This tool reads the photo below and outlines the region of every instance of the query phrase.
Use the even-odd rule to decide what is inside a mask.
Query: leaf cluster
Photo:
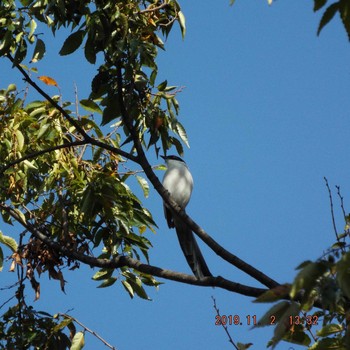
[[[35,348],[55,350],[61,350],[71,348],[72,340],[76,332],[74,324],[65,322],[64,324],[56,317],[42,311],[36,311],[31,307],[21,304],[17,304],[6,311],[0,319],[0,349],[6,350],[11,349],[20,349],[27,350]],[[70,336],[64,333],[66,326],[70,331]]]
[[[268,345],[273,348],[282,340],[292,343],[305,346],[309,349],[348,349],[350,345],[349,317],[350,313],[350,255],[349,244],[345,244],[349,237],[349,228],[347,224],[344,231],[326,255],[316,261],[306,261],[297,267],[298,272],[292,284],[282,285],[268,291],[257,298],[255,302],[276,302],[259,321],[257,327],[275,325],[274,335]]]
[[[321,19],[318,27],[317,34],[319,35],[322,29],[333,19],[337,13],[340,17],[349,39],[350,41],[350,4],[348,0],[341,0],[334,2],[326,7],[328,0],[314,0],[314,10],[315,12],[325,8]]]
[[[37,69],[28,68],[22,64],[29,56],[33,64],[44,58],[46,50],[45,39],[45,25],[54,35],[62,26],[71,30],[60,51],[61,56],[72,54],[83,45],[85,59],[92,64],[102,60],[96,76],[92,79],[90,96],[80,101],[85,110],[102,115],[101,125],[114,121],[114,131],[105,136],[92,115],[80,115],[76,118],[70,102],[63,102],[56,96],[26,104],[14,85],[0,91],[1,139],[0,159],[3,166],[0,180],[2,204],[7,203],[10,208],[1,212],[4,221],[11,224],[19,220],[21,224],[39,228],[51,241],[59,243],[61,247],[89,255],[97,248],[102,249],[99,259],[110,259],[122,255],[149,260],[148,253],[151,244],[144,234],[147,229],[154,230],[155,224],[150,213],[127,185],[128,178],[136,172],[128,169],[118,150],[132,141],[130,126],[136,131],[142,145],[147,148],[154,145],[157,155],[160,149],[158,141],[165,152],[174,145],[179,153],[183,152],[181,141],[188,143],[185,129],[178,120],[179,105],[176,99],[176,87],[168,85],[166,81],[156,85],[157,70],[156,59],[158,49],[165,49],[161,38],[169,35],[174,23],[178,20],[183,36],[185,32],[185,19],[176,1],[89,1],[7,0],[0,3],[0,56],[11,57],[14,66],[35,74]],[[58,281],[64,291],[63,268],[77,269],[80,263],[62,255],[36,237],[28,237],[27,243],[20,244],[12,258],[15,264],[22,266],[22,260],[26,261],[27,275],[38,298],[40,286],[35,277],[45,272]],[[140,296],[148,298],[141,284],[158,285],[153,277],[134,275],[132,271],[122,270],[123,285],[131,296],[136,292]],[[137,174],[137,180],[146,197],[149,190],[146,180]],[[100,286],[109,286],[119,279],[108,274]],[[58,87],[57,81],[42,75],[40,81]]]
[[[136,136],[142,147],[148,149],[153,145],[157,156],[162,147],[164,154],[174,145],[179,153],[183,153],[182,143],[188,144],[186,131],[178,119],[179,105],[176,96],[182,90],[168,85],[167,81],[157,82],[157,54],[159,49],[164,49],[164,41],[169,35],[174,23],[178,21],[183,37],[186,30],[184,16],[177,1],[167,1],[53,0],[5,0],[0,3],[0,57],[9,58],[28,83],[43,96],[44,100],[26,101],[27,91],[21,93],[13,83],[0,91],[0,211],[3,221],[10,225],[23,226],[18,239],[8,232],[0,233],[0,269],[4,265],[4,246],[11,250],[11,271],[17,270],[19,278],[17,294],[18,304],[5,313],[2,325],[3,343],[6,348],[26,348],[38,344],[51,349],[81,349],[84,337],[82,332],[67,337],[61,330],[72,323],[65,320],[58,325],[54,317],[39,314],[26,306],[23,290],[28,280],[35,293],[35,299],[40,298],[40,276],[44,273],[58,282],[63,292],[65,287],[64,270],[78,270],[81,262],[74,258],[76,253],[105,263],[119,257],[128,257],[149,263],[149,250],[152,244],[146,235],[157,228],[152,216],[129,186],[130,178],[135,177],[145,196],[149,194],[149,185],[139,172],[127,163],[129,159],[137,162],[134,145]],[[91,64],[99,64],[96,75],[91,81],[91,94],[79,102],[89,114],[80,115],[78,106],[62,100],[60,95],[49,96],[29,77],[39,71],[31,65],[45,58],[47,36],[65,27],[70,31],[59,52],[61,56],[71,55],[82,47],[85,59]],[[122,266],[118,269],[101,267],[92,278],[100,283],[99,287],[108,287],[119,281],[129,295],[149,299],[144,285],[156,287],[160,284],[152,275]],[[56,87],[60,93],[57,81],[49,76],[37,76],[42,83]],[[103,126],[113,122],[112,131],[106,134]],[[18,337],[13,338],[14,344],[4,341],[17,331]],[[43,334],[50,335],[45,342],[42,338]]]
[[[24,101],[18,97],[14,85],[0,92],[2,98],[0,127],[3,146],[0,150],[1,164],[5,165],[0,181],[2,203],[11,202],[14,206],[14,211],[23,222],[40,228],[51,240],[68,249],[89,253],[98,248],[104,250],[100,258],[109,259],[122,254],[141,259],[140,252],[148,263],[148,250],[152,245],[144,234],[147,229],[154,230],[155,224],[149,211],[142,206],[141,202],[132,192],[126,182],[133,172],[120,170],[125,161],[109,151],[87,145],[75,146],[80,138],[76,130],[62,116],[59,111],[46,102],[34,101],[23,107]],[[72,269],[79,268],[79,264],[64,257],[41,241],[34,237],[29,237],[28,243],[13,247],[13,239],[3,235],[1,242],[12,248],[14,262],[21,264],[22,259],[26,261],[26,274],[37,294],[39,285],[34,276],[47,271],[51,278],[59,280],[63,291],[65,281],[61,270],[66,266]],[[119,147],[120,137],[117,130],[103,139],[102,132],[89,116],[82,116],[77,123],[92,135],[99,136],[108,146]],[[2,211],[3,220],[11,225],[15,221],[8,211]],[[148,185],[139,176],[139,182],[145,192]],[[66,112],[70,114],[69,103],[63,103]],[[149,275],[148,282],[154,285],[155,281]],[[9,167],[5,166],[14,163]]]
[[[155,145],[160,140],[164,153],[174,145],[180,154],[183,153],[181,140],[188,145],[188,139],[184,128],[177,118],[179,107],[176,97],[176,87],[167,85],[166,81],[160,84],[155,84],[158,71],[156,60],[158,49],[164,49],[163,38],[168,36],[175,22],[179,21],[183,36],[186,29],[184,16],[176,0],[166,1],[160,5],[158,1],[93,1],[79,0],[71,1],[65,0],[55,1],[43,0],[39,1],[21,0],[21,7],[16,7],[16,0],[6,0],[0,4],[0,56],[14,55],[14,65],[19,64],[27,57],[29,45],[34,45],[30,62],[37,62],[44,57],[46,49],[43,33],[37,33],[41,25],[46,25],[54,33],[62,27],[70,28],[72,32],[66,39],[60,51],[60,55],[70,55],[83,45],[86,61],[95,64],[100,56],[103,62],[98,68],[98,72],[92,81],[90,97],[84,100],[84,105],[102,113],[102,125],[118,119],[122,125],[126,122],[121,116],[127,111],[129,122],[136,124],[141,141],[148,147]],[[125,126],[126,143],[130,142],[129,132]],[[118,69],[122,76],[118,84]],[[118,89],[122,81],[123,89]],[[157,155],[159,150],[157,145],[156,149]]]

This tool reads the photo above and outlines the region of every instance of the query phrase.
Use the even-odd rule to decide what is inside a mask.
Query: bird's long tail
[[[195,276],[199,279],[208,276],[212,276],[212,275],[208,267],[200,250],[194,235],[191,229],[179,218],[174,216],[174,222],[179,242],[182,250],[189,265]]]

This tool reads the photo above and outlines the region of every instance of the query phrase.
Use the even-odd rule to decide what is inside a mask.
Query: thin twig
[[[72,126],[74,126],[77,131],[82,135],[86,142],[108,150],[116,154],[120,155],[137,163],[138,163],[138,158],[129,153],[117,148],[102,142],[88,135],[85,131],[74,118],[73,118],[55,101],[45,92],[32,80],[28,74],[20,65],[15,63],[13,58],[9,55],[7,55],[8,58],[21,73],[24,77],[24,80],[27,82],[42,96],[66,118]]]
[[[315,342],[317,341],[317,337],[312,333],[311,329],[312,325],[307,325],[306,323],[306,327],[305,327]],[[306,312],[302,312],[302,313],[306,320],[307,317],[307,313]]]
[[[339,242],[339,236],[337,230],[334,213],[333,201],[332,197],[332,193],[328,183],[328,181],[326,177],[324,177],[324,178],[329,195],[330,202],[331,214],[333,226],[337,241]]]
[[[225,331],[229,339],[229,341],[233,346],[235,349],[239,350],[239,349],[234,342],[228,330],[227,326],[220,322],[220,323]],[[212,295],[213,305],[213,306],[217,314],[220,318],[221,320],[221,316],[218,307],[217,307],[215,298]]]
[[[90,329],[83,324],[75,318],[67,314],[61,313],[59,313],[59,315],[64,317],[70,319],[81,326],[84,330],[91,334],[101,341],[102,343],[108,347],[113,350],[117,350],[117,348],[111,345],[99,335],[94,331]]]
[[[337,193],[340,199],[342,212],[345,220],[346,217],[346,214],[344,206],[344,199],[342,195],[341,194],[340,190],[340,186],[335,186],[337,190]]]
[[[156,7],[149,7],[143,10],[139,11],[140,15],[141,14],[149,12],[153,12],[161,9],[169,5],[167,4],[169,3],[164,3]]]
[[[17,164],[29,159],[35,158],[46,153],[47,153],[64,148],[74,147],[76,146],[83,145],[87,144],[87,141],[83,140],[81,141],[77,141],[68,143],[60,144],[62,145],[53,146],[43,150],[31,153],[16,160],[0,168],[0,174]]]
[[[15,63],[14,59],[9,55],[7,55],[8,58],[21,73],[24,77],[24,80],[27,82],[48,101],[49,101],[51,105],[58,109],[65,117],[76,129],[86,140],[90,140],[91,138],[79,124],[56,102],[45,92],[34,82],[28,74],[20,65]]]
[[[9,302],[13,299],[17,297],[16,294],[15,294],[2,304],[0,305],[0,309],[3,307]]]

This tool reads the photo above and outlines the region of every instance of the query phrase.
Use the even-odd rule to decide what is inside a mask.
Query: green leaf
[[[345,350],[348,349],[344,347],[343,341],[342,339],[332,338],[324,338],[319,340],[310,347],[309,350]]]
[[[327,2],[327,0],[314,0],[314,9],[312,9],[316,12],[317,11],[324,6]]]
[[[329,22],[334,16],[339,9],[339,2],[336,2],[329,6],[325,11],[320,21],[317,33],[317,35],[319,35],[324,26],[329,23]]]
[[[25,107],[25,111],[30,112],[30,111],[39,107],[41,107],[45,108],[45,103],[46,102],[37,100],[35,101],[34,101],[30,103]]]
[[[285,299],[289,294],[291,286],[290,284],[283,284],[285,285],[280,285],[272,289],[267,290],[267,291],[262,294],[256,299],[252,302],[273,302],[281,299]]]
[[[121,114],[120,108],[118,95],[113,95],[113,96],[107,99],[106,107],[104,108],[103,112],[102,121],[101,125],[103,126],[107,124],[113,120],[118,118]]]
[[[124,281],[123,279],[122,284],[126,290],[129,294],[129,295],[132,299],[134,296],[134,292],[132,287],[125,279]]]
[[[65,317],[60,323],[53,327],[53,332],[57,332],[62,329],[66,327],[68,325],[74,321],[71,318]]]
[[[343,24],[348,36],[348,37],[350,41],[350,7],[349,0],[341,0],[340,3],[340,16],[342,20]]]
[[[14,211],[16,212],[20,219],[21,220],[25,223],[26,223],[26,219],[25,216],[19,209],[15,208]]]
[[[88,99],[84,99],[80,101],[80,103],[84,109],[88,110],[86,111],[95,112],[101,114],[102,114],[102,111],[98,104],[93,101],[93,100]]]
[[[286,309],[287,311],[291,303],[287,301],[283,301],[271,307],[262,317],[258,322],[257,324],[252,327],[252,328],[256,328],[260,327],[269,326],[276,324],[285,313]]]
[[[273,340],[277,343],[278,342],[288,333],[289,329],[292,325],[290,321],[290,318],[294,319],[293,318],[293,317],[299,315],[300,311],[300,306],[299,304],[295,302],[291,302],[288,307],[284,312],[279,319],[274,331],[274,336]]]
[[[331,334],[343,332],[344,331],[344,327],[340,324],[327,324],[319,330],[316,331],[317,336],[324,337]]]
[[[11,237],[4,235],[0,230],[0,243],[4,244],[12,250],[12,252],[16,252],[18,248],[18,244],[17,244],[16,240]],[[1,252],[2,254],[2,251]]]
[[[100,280],[104,280],[110,278],[113,273],[114,270],[113,269],[109,269],[105,268],[107,269],[102,269],[97,272],[92,278],[92,279],[96,281]]]
[[[26,56],[27,52],[27,42],[24,40],[22,40],[17,49],[14,56],[14,65],[21,63]]]
[[[136,74],[134,79],[134,83],[137,90],[139,91],[143,91],[146,89],[148,81],[147,75],[145,73],[141,72],[138,73],[140,74]]]
[[[28,40],[32,43],[33,43],[35,39],[34,34],[35,30],[37,26],[37,24],[35,20],[33,19],[32,18],[29,24],[30,30],[30,31],[28,35]]]
[[[117,278],[115,277],[111,277],[109,278],[104,280],[97,288],[103,288],[108,287],[114,284],[117,280]]]
[[[31,61],[33,63],[35,63],[42,59],[44,57],[46,50],[45,44],[43,40],[39,39],[37,39],[36,45],[34,49],[33,55]]]
[[[143,191],[143,193],[146,199],[147,197],[148,199],[149,191],[149,187],[148,183],[143,177],[137,176],[136,175],[137,180],[141,187]]]
[[[6,90],[6,94],[7,94],[11,92],[16,91],[16,89],[17,89],[15,84],[9,84]]]
[[[85,33],[83,30],[78,30],[78,31],[71,34],[65,41],[60,51],[59,52],[60,55],[67,55],[72,53],[78,49],[82,43]]]
[[[12,32],[9,30],[7,30],[4,36],[0,42],[0,56],[2,56],[8,52],[10,48],[14,43],[13,44]]]
[[[51,126],[48,124],[43,124],[40,128],[37,135],[37,140],[39,140],[42,136],[43,138],[43,136],[49,128]],[[38,108],[37,112],[39,110]]]
[[[94,43],[93,38],[92,40],[91,35],[89,35],[86,41],[84,49],[84,53],[85,57],[89,63],[94,64],[96,63],[96,55]]]
[[[77,332],[74,337],[72,341],[72,346],[71,344],[70,350],[81,350],[84,346],[85,345],[84,334],[83,332]]]
[[[167,80],[164,81],[157,86],[157,89],[160,91],[162,91],[166,88],[167,84]]]
[[[307,298],[313,288],[316,286],[317,280],[320,277],[327,271],[328,267],[326,261],[322,261],[318,262],[311,262],[306,265],[302,269],[298,274],[295,279],[290,292],[290,298],[294,298],[301,289],[305,290],[304,298]]]
[[[164,164],[160,164],[156,166],[152,169],[156,170],[165,171],[167,170],[167,168]]]
[[[177,134],[180,136],[181,140],[185,143],[188,148],[190,148],[186,131],[182,124],[178,121],[177,121],[175,126]]]
[[[183,40],[184,39],[186,32],[186,28],[185,17],[182,11],[179,11],[178,14],[178,20],[179,22],[182,35]]]
[[[31,162],[27,160],[24,160],[23,163],[28,169],[37,170],[39,169]]]
[[[17,149],[18,151],[22,151],[24,144],[24,137],[21,131],[17,129],[15,132],[17,140]]]
[[[340,261],[336,264],[337,274],[337,281],[343,293],[349,298],[350,298],[350,252],[347,252],[347,253],[343,255]]]
[[[182,156],[184,152],[183,147],[179,140],[173,137],[170,137],[171,142],[175,147],[177,151],[177,153],[181,156]]]
[[[150,300],[147,294],[142,286],[142,282],[137,276],[131,275],[130,278],[127,279],[127,282],[132,289],[137,295],[143,299],[148,300]]]
[[[305,333],[305,329],[303,325],[293,325],[293,328],[288,331],[283,337],[282,339],[287,342],[300,345],[309,346],[311,342],[311,338]]]
[[[236,343],[238,350],[245,350],[250,348],[253,344],[254,343],[247,343],[245,344],[238,342],[237,341],[237,345]]]

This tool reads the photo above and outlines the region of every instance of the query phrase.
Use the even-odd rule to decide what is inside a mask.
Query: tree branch
[[[84,330],[85,331],[93,335],[105,345],[112,350],[117,350],[116,347],[115,347],[111,345],[97,333],[94,331],[85,326],[85,325],[75,318],[67,314],[63,313],[59,313],[59,315],[67,319],[69,319],[81,326]]]
[[[13,58],[9,55],[7,55],[8,58],[13,64],[21,73],[24,77],[24,80],[29,84],[43,97],[65,117],[72,126],[74,126],[77,131],[82,135],[84,139],[86,144],[91,144],[102,148],[111,151],[111,152],[122,156],[137,163],[138,163],[138,158],[131,154],[120,149],[107,144],[95,139],[86,133],[85,131],[74,118],[73,118],[55,101],[35,83],[24,69],[20,65],[15,63]]]
[[[215,310],[219,320],[218,324],[222,326],[224,330],[228,337],[229,341],[233,346],[235,349],[239,350],[239,349],[234,342],[229,332],[227,325],[222,322],[222,317],[221,317],[219,309],[216,304],[216,299],[212,296],[213,303],[213,307]]]
[[[77,141],[68,143],[60,144],[62,145],[53,146],[43,150],[31,153],[16,160],[12,162],[11,162],[4,166],[0,168],[0,174],[17,164],[29,159],[35,158],[43,154],[47,153],[64,148],[66,148],[78,146],[83,145],[88,143],[88,141],[84,140],[80,140],[82,141]]]
[[[139,163],[150,181],[165,203],[169,205],[196,234],[219,256],[242,271],[246,273],[269,288],[277,287],[280,284],[274,280],[228,251],[218,243],[210,236],[184,212],[171,197],[168,191],[163,186],[154,172],[146,157],[136,129],[130,120],[128,113],[125,107],[123,96],[123,81],[121,68],[117,66],[117,76],[119,100],[122,117],[132,137],[137,152]]]
[[[149,12],[153,12],[161,9],[169,5],[166,2],[156,7],[150,7],[153,5],[151,5],[147,8],[138,12],[141,14]]]
[[[79,261],[92,267],[107,268],[111,268],[115,269],[127,266],[145,274],[150,274],[154,276],[186,284],[210,287],[217,287],[240,294],[252,297],[257,297],[266,291],[266,289],[252,287],[233,282],[219,276],[217,277],[206,277],[200,280],[198,280],[195,276],[160,268],[156,266],[145,264],[137,260],[130,257],[121,255],[110,260],[106,259],[97,258],[80,253],[74,250],[68,249],[64,247],[59,243],[51,240],[48,236],[43,233],[34,225],[24,221],[16,211],[4,203],[0,203],[0,208],[5,211],[14,219],[31,233],[38,239],[57,252],[66,257]]]
[[[340,241],[337,229],[335,220],[334,211],[333,203],[332,194],[331,190],[329,186],[328,180],[325,176],[324,179],[328,193],[330,202],[330,206],[332,221],[333,227],[337,241],[340,242]]]
[[[103,148],[120,155],[137,163],[140,164],[146,175],[156,190],[162,198],[187,224],[214,252],[222,258],[260,282],[267,287],[272,288],[278,285],[278,283],[255,268],[228,251],[220,245],[212,238],[197,224],[177,205],[163,186],[153,171],[149,163],[145,154],[136,128],[133,124],[126,110],[123,97],[123,81],[121,67],[117,65],[117,85],[122,118],[133,139],[135,148],[137,152],[136,157],[131,154],[99,141],[88,135],[82,127],[59,105],[36,84],[22,67],[16,64],[11,56],[8,57],[22,74],[27,82],[56,108],[60,111],[63,115],[76,129],[84,138],[86,142]],[[221,276],[217,278],[224,280]],[[170,278],[170,276],[164,278]],[[189,283],[187,280],[185,283]]]

